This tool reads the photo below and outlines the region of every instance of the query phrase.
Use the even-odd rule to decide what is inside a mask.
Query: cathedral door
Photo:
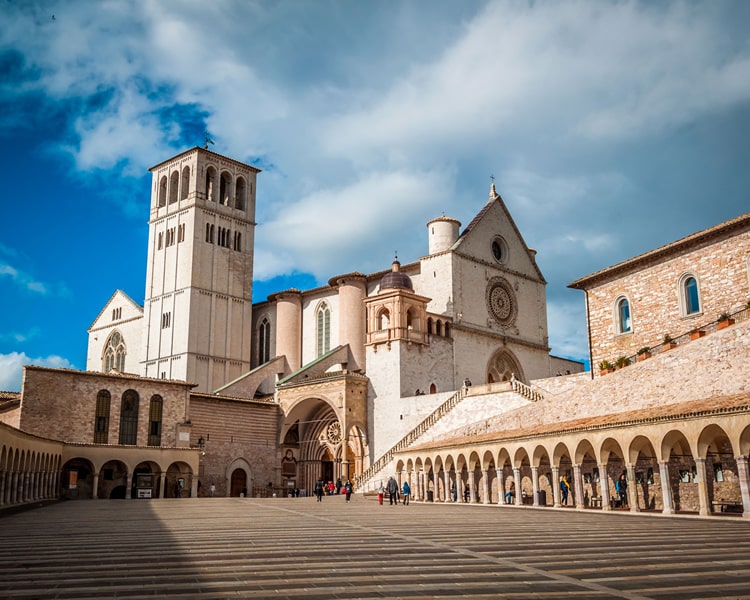
[[[250,494],[246,489],[247,484],[245,471],[242,469],[235,469],[231,475],[231,482],[230,497],[239,497],[243,491],[246,491],[246,494]]]
[[[334,481],[334,471],[333,466],[334,466],[332,461],[321,461],[321,473],[322,473],[321,477],[324,482]]]

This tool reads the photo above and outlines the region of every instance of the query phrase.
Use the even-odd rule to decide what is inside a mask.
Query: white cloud
[[[0,390],[7,391],[20,391],[23,378],[23,367],[26,365],[32,365],[53,368],[76,368],[68,360],[62,357],[53,355],[48,357],[30,358],[24,353],[13,352],[8,354],[0,354]]]
[[[0,278],[7,276],[17,285],[21,288],[34,293],[45,295],[50,291],[47,285],[35,279],[30,275],[6,263],[0,263]]]

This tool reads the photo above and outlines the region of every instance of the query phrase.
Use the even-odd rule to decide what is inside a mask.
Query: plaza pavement
[[[219,498],[144,500],[100,500],[65,502],[0,517],[0,599],[168,598],[173,599],[278,598],[330,599],[381,598],[543,598],[554,599],[613,598],[750,598],[750,522],[739,519],[664,518],[659,516],[552,509],[420,503],[392,506],[356,495],[348,505],[342,497],[278,499]]]

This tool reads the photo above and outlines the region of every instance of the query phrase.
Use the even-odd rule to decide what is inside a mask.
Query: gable
[[[116,290],[92,323],[88,330],[89,333],[98,329],[107,328],[143,317],[143,307],[139,305],[122,290]]]
[[[495,193],[461,234],[452,249],[457,254],[471,258],[515,272],[534,280],[545,282],[544,278],[534,258],[536,252],[529,249],[501,197]]]

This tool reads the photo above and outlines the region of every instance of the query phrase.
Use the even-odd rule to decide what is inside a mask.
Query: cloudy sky
[[[85,369],[87,329],[116,288],[143,303],[151,166],[203,141],[209,131],[216,151],[262,168],[258,190],[255,300],[290,286],[309,288],[339,273],[387,269],[396,250],[403,263],[427,254],[426,221],[445,213],[466,225],[486,201],[491,174],[548,281],[549,340],[555,355],[581,359],[587,356],[583,295],[566,284],[584,275],[748,211],[750,182],[750,1],[675,2],[593,1],[474,1],[180,0],[0,1],[0,172],[3,184],[0,219],[0,390],[20,390],[23,363]]]

